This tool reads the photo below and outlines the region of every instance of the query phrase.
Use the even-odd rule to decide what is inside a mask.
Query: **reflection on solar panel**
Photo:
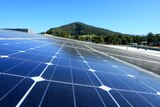
[[[47,37],[43,37],[39,35],[34,35],[9,31],[2,31],[1,29],[0,34],[0,107],[9,107],[18,106],[35,107],[39,106],[46,107],[62,107],[60,106],[69,107],[121,107],[155,107],[153,106],[160,107],[160,79],[152,76],[130,66],[117,61],[111,57],[97,52],[88,47],[85,43],[81,44],[74,41],[57,38]]]

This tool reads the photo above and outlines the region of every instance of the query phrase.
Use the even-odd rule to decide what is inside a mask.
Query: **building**
[[[33,30],[26,28],[4,28],[4,30],[8,30],[19,31],[29,33],[33,33]]]

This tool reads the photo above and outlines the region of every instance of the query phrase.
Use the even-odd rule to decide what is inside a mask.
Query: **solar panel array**
[[[5,31],[1,30],[0,33],[0,107],[20,107],[38,107],[36,106],[48,107],[114,107],[160,107],[160,79],[139,70],[116,60],[109,56],[99,53],[88,47],[86,43],[80,44],[79,42],[56,38],[54,37],[44,37],[41,35],[35,35],[9,31]]]

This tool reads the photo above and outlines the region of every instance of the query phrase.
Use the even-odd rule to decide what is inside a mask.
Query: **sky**
[[[46,31],[51,28],[61,26],[69,23],[76,22],[82,22],[91,25],[123,33],[130,34],[144,35],[150,32],[156,33],[160,33],[160,0],[0,0],[0,28],[28,28],[33,29],[36,33]]]

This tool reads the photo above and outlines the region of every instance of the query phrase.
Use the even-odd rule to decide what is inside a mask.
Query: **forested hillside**
[[[153,46],[160,46],[160,34],[157,34],[149,33],[146,35],[141,36],[139,35],[135,35],[125,34],[113,31],[106,29],[96,27],[79,22],[76,22],[69,24],[55,28],[52,28],[45,32],[48,34],[50,34],[54,36],[58,36],[62,37],[75,39],[84,41],[88,41],[97,43],[114,44],[121,45],[125,45],[133,43],[142,44]]]

